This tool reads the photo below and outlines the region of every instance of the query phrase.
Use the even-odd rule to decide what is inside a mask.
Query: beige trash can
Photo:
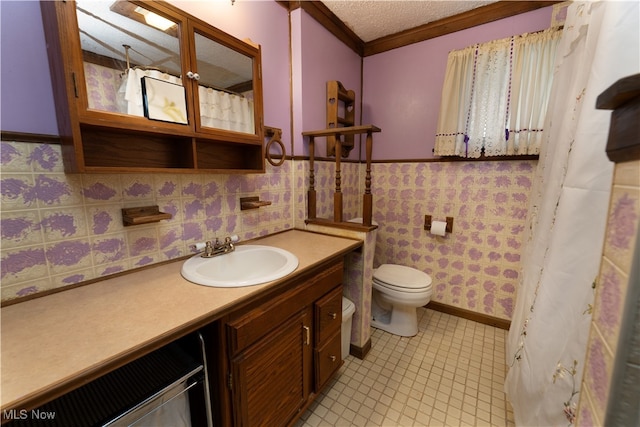
[[[343,360],[349,355],[350,349],[350,344],[352,324],[352,317],[355,312],[355,307],[354,303],[343,296],[342,301],[342,316],[341,337],[342,341],[341,346],[341,355]]]

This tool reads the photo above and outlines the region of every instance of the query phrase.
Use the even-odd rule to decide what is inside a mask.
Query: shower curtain
[[[230,130],[247,133],[255,133],[253,114],[253,101],[242,96],[201,86],[199,86],[199,91],[201,122],[202,126]]]
[[[507,363],[509,368],[505,385],[507,396],[513,407],[516,426],[564,426],[573,424],[578,401],[591,317],[591,310],[603,243],[613,166],[606,156],[605,149],[611,112],[595,110],[595,100],[599,94],[618,79],[640,72],[639,13],[637,1],[573,2],[569,8],[562,38],[558,47],[552,92],[545,126],[546,131],[531,197],[529,228],[522,259],[523,271],[507,343]]]

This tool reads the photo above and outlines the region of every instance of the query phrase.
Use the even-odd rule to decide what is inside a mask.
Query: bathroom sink
[[[181,273],[184,278],[196,284],[214,287],[240,287],[256,285],[279,279],[286,276],[295,270],[298,265],[298,259],[294,254],[282,249],[268,246],[256,245],[238,245],[233,252],[210,258],[203,258],[200,253],[189,259],[183,264]]]

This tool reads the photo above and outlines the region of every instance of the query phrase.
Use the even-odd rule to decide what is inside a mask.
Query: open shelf
[[[196,169],[208,169],[212,170],[221,169],[229,170],[231,172],[235,170],[246,172],[264,172],[264,154],[262,145],[230,143],[207,140],[197,140],[195,146],[195,150],[197,162]]]
[[[191,137],[133,131],[87,125],[81,125],[83,145],[84,162],[87,167],[145,168],[193,168],[194,164],[192,152],[192,141]]]

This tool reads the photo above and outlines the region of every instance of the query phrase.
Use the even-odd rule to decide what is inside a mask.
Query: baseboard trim
[[[507,320],[468,310],[451,306],[434,301],[430,301],[425,307],[432,310],[452,315],[496,327],[506,330],[509,330],[511,322]]]
[[[352,355],[358,358],[359,359],[363,360],[371,349],[371,339],[370,339],[363,345],[365,346],[360,347],[353,344],[350,344],[350,355]]]

